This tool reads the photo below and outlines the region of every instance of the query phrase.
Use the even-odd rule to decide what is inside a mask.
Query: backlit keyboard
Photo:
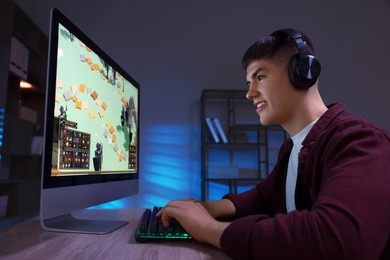
[[[145,242],[149,240],[168,239],[181,239],[179,240],[188,239],[193,239],[184,229],[176,219],[172,219],[169,227],[165,228],[162,222],[161,218],[156,217],[156,215],[161,208],[155,206],[153,209],[146,209],[143,213],[138,225],[136,231],[134,235],[136,242]]]

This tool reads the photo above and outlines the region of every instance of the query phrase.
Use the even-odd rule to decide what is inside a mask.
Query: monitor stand
[[[42,226],[48,231],[67,232],[81,233],[100,234],[105,234],[110,232],[124,225],[128,224],[128,221],[116,220],[107,220],[85,219],[81,219],[73,217],[71,213],[70,213],[56,217],[47,219],[41,219]]]

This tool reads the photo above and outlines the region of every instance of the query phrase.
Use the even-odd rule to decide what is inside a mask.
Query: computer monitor
[[[139,85],[132,77],[57,9],[52,9],[49,42],[45,128],[40,216],[43,228],[50,231],[93,233],[107,233],[127,223],[126,221],[114,220],[78,219],[71,214],[75,211],[138,193],[139,163]]]

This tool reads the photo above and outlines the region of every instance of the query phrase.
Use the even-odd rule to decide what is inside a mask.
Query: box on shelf
[[[232,165],[210,165],[208,168],[208,178],[228,179],[234,178],[238,178],[239,176],[239,167]]]
[[[10,167],[1,166],[0,164],[0,180],[8,180],[9,178],[9,173],[10,175],[9,168]]]
[[[17,75],[26,80],[28,75],[29,50],[27,47],[16,38],[12,36],[11,43],[11,54],[10,61],[9,70],[13,72]]]
[[[259,178],[258,173],[258,169],[250,168],[238,168],[239,178],[254,179],[255,179]]]
[[[24,106],[20,106],[19,111],[19,116],[20,118],[30,122],[34,124],[38,123],[37,122],[38,113],[34,110]]]
[[[0,218],[6,216],[7,211],[8,197],[9,196],[0,196]]]

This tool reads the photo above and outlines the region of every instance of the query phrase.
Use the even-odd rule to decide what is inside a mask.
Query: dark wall
[[[150,153],[159,149],[163,151],[165,143],[158,141],[160,136],[169,135],[175,138],[176,148],[181,159],[180,166],[181,177],[194,185],[177,190],[173,186],[168,198],[199,196],[199,159],[200,155],[199,138],[199,100],[202,89],[208,88],[225,89],[246,89],[244,74],[240,67],[240,58],[244,51],[256,38],[283,27],[291,27],[299,29],[311,36],[323,67],[320,83],[320,90],[327,103],[342,101],[352,113],[368,118],[390,130],[390,110],[388,104],[390,93],[388,73],[390,54],[388,26],[390,22],[390,2],[386,0],[370,1],[325,1],[321,3],[314,1],[235,1],[231,0],[199,1],[100,1],[18,0],[19,5],[29,14],[44,31],[48,31],[50,8],[57,7],[86,32],[110,55],[140,82],[142,88],[141,103],[141,164],[147,167]],[[141,204],[149,199],[142,197]],[[147,184],[148,180],[142,179],[142,183]],[[141,193],[150,192],[141,188]],[[143,168],[144,173],[151,170]],[[153,200],[153,194],[148,197]]]

